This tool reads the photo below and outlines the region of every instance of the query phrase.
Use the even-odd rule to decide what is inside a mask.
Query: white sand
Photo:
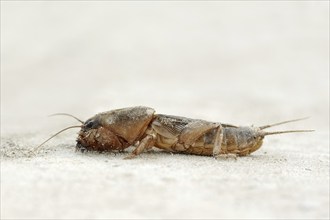
[[[1,2],[1,219],[72,218],[92,219],[103,218],[282,218],[329,219],[329,41],[328,2],[211,2],[169,3],[61,2]],[[267,138],[262,148],[251,156],[234,159],[218,160],[208,157],[170,154],[156,151],[144,154],[133,160],[121,160],[126,154],[74,153],[76,130],[69,131],[55,138],[44,146],[37,156],[28,155],[29,150],[60,129],[78,123],[66,117],[49,118],[45,116],[58,112],[69,112],[84,120],[98,112],[133,105],[145,105],[155,108],[158,113],[178,115],[240,125],[261,125],[311,115],[309,120],[272,128],[271,130],[298,129],[316,129],[315,133],[282,135]]]

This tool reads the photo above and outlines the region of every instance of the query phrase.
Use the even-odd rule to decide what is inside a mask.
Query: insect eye
[[[89,120],[91,121],[87,121],[85,124],[85,128],[89,128],[87,129],[93,128],[95,124],[93,120]]]
[[[86,125],[87,128],[91,128],[93,126],[93,122],[91,121],[89,121]]]
[[[88,120],[84,123],[84,128],[85,130],[97,128],[99,125],[100,127],[100,123],[98,119],[93,118]]]

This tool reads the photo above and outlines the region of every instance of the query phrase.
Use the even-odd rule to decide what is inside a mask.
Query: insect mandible
[[[223,155],[246,156],[258,150],[262,145],[265,136],[278,134],[298,132],[310,132],[314,130],[291,130],[267,132],[264,129],[278,125],[305,119],[304,118],[286,121],[274,124],[257,127],[251,126],[239,126],[177,116],[160,114],[156,114],[153,108],[141,106],[124,108],[100,113],[85,121],[85,122],[71,115],[63,113],[54,115],[65,115],[70,116],[78,120],[82,125],[68,127],[58,132],[37,147],[36,150],[53,137],[66,130],[73,128],[81,128],[76,141],[76,150],[85,151],[121,151],[131,146],[136,147],[125,159],[133,158],[145,151],[155,147],[169,152],[209,156],[217,157]]]

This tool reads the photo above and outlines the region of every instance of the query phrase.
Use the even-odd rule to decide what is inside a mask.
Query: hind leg
[[[221,151],[225,152],[228,150],[226,149],[222,149],[221,142],[222,144],[223,136],[222,127],[219,123],[219,125],[216,130],[214,143],[213,152],[213,156],[216,157],[221,153]]]

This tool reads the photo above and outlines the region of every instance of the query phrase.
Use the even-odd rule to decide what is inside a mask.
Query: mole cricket
[[[68,127],[56,133],[34,149],[34,151],[38,150],[42,145],[57,135],[66,130],[74,128],[80,128],[76,142],[76,150],[85,151],[121,151],[133,145],[136,148],[124,159],[130,159],[135,157],[145,151],[155,147],[169,152],[217,157],[221,155],[246,156],[258,150],[262,145],[265,136],[278,134],[298,132],[310,132],[314,130],[292,130],[268,132],[263,130],[274,126],[306,119],[307,118],[296,119],[259,127],[249,126],[237,126],[197,119],[192,119],[184,117],[160,114],[155,114],[154,108],[139,106],[112,110],[97,114],[84,122],[71,114],[59,113],[53,115],[64,115],[72,117],[79,121],[82,125]]]

